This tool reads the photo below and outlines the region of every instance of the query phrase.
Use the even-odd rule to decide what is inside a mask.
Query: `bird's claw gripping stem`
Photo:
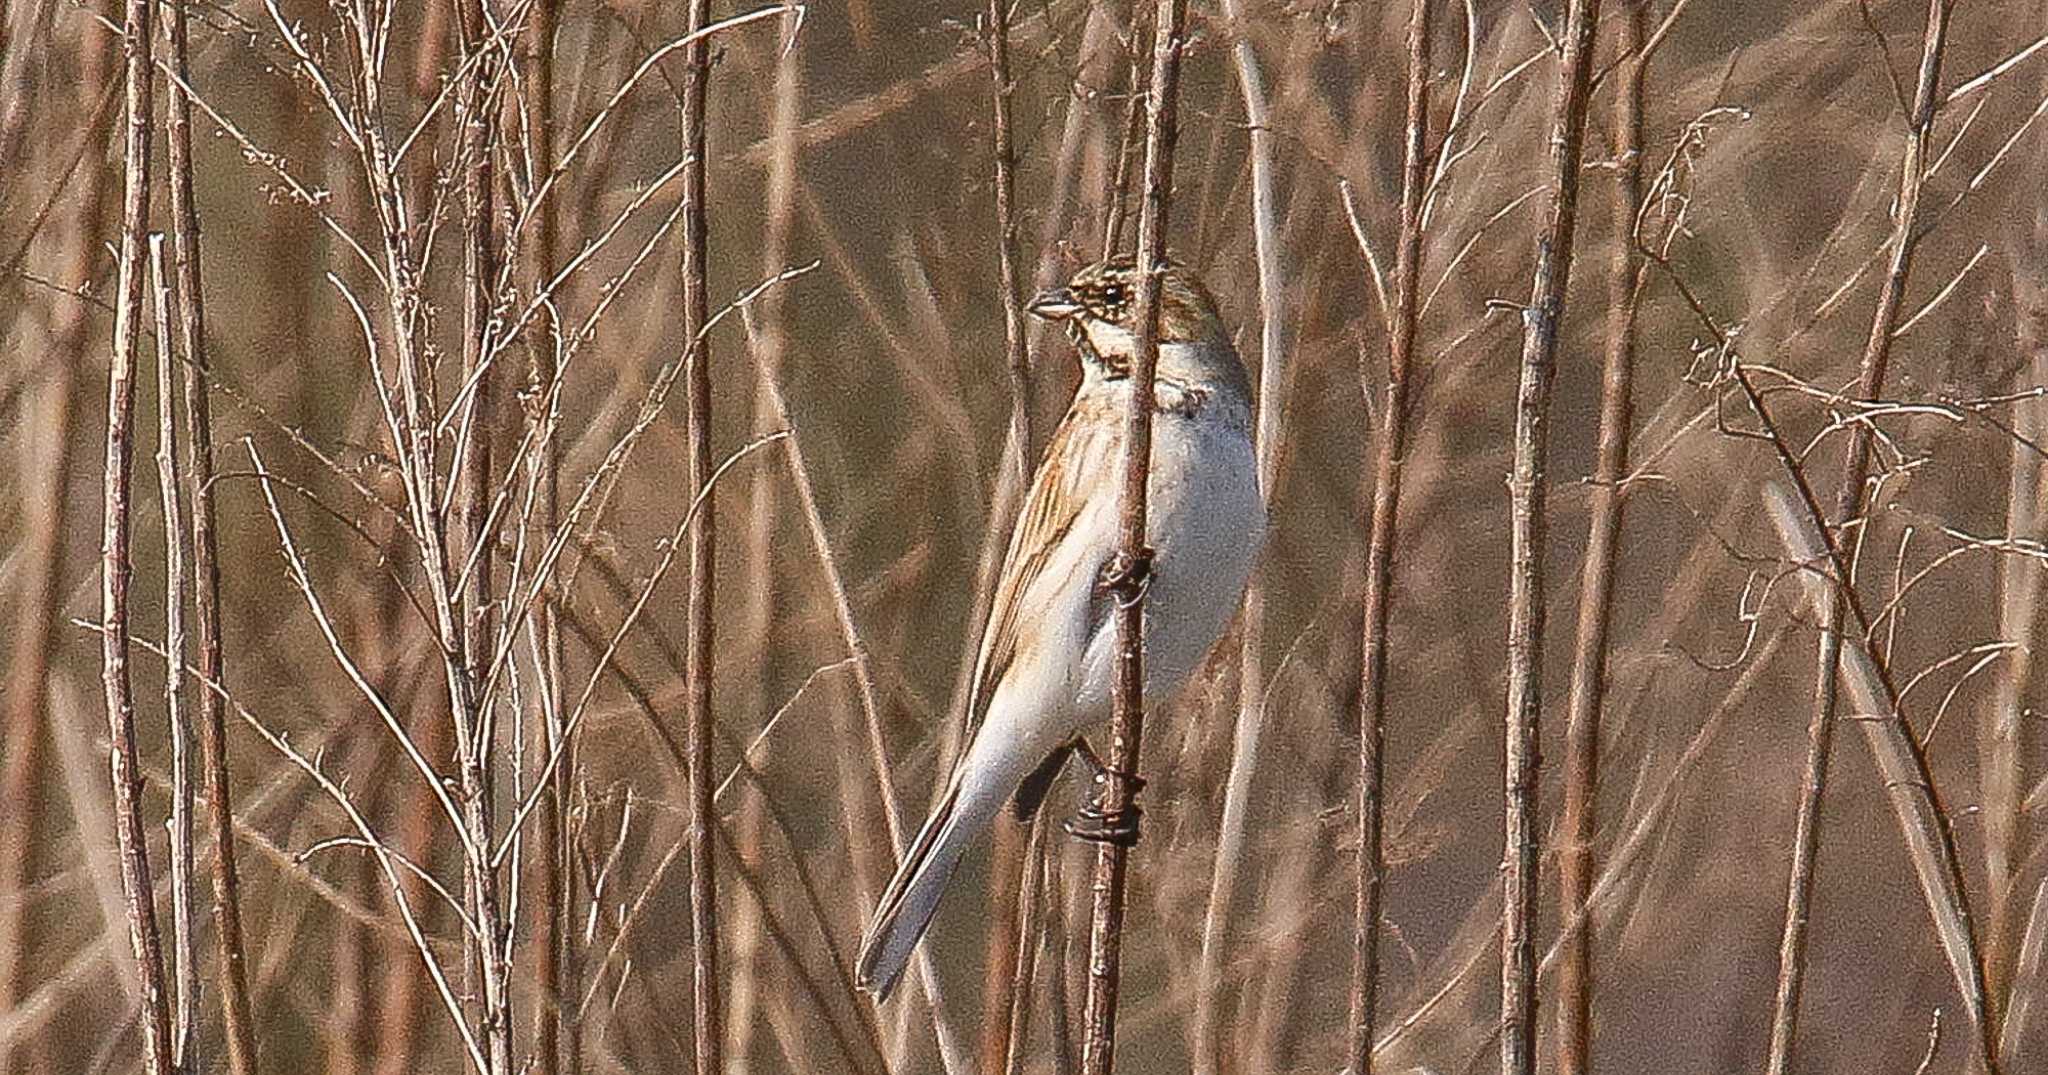
[[[1132,801],[1121,811],[1111,811],[1103,804],[1110,792],[1111,771],[1083,738],[1074,743],[1075,752],[1091,769],[1092,792],[1074,816],[1064,821],[1061,827],[1070,837],[1087,842],[1114,844],[1128,848],[1138,843],[1141,832],[1142,810]],[[1129,794],[1133,799],[1146,782],[1134,774],[1126,777]]]
[[[1127,608],[1141,600],[1150,586],[1153,577],[1152,570],[1155,554],[1153,549],[1148,546],[1139,549],[1135,557],[1129,556],[1120,549],[1102,567],[1097,582],[1097,590],[1114,595],[1120,605]]]

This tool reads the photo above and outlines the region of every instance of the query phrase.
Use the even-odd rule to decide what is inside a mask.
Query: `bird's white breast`
[[[1197,406],[1174,394],[1186,390],[1163,381],[1159,392],[1161,407],[1154,417],[1147,522],[1148,543],[1156,554],[1146,601],[1145,679],[1148,702],[1158,702],[1182,686],[1235,614],[1265,532],[1266,512],[1258,482],[1246,401],[1203,389]],[[1099,719],[1107,712],[1114,633],[1113,617],[1090,639],[1077,694],[1083,724]],[[1110,549],[1114,547],[1114,511],[1103,526]],[[1128,381],[1104,386],[1127,400]]]

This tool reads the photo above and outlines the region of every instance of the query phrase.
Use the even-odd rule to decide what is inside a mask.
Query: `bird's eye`
[[[1125,290],[1121,284],[1112,283],[1104,286],[1101,294],[1104,305],[1112,308],[1120,306],[1125,302]]]

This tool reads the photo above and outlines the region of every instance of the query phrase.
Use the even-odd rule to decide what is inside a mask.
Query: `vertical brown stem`
[[[197,672],[203,683],[225,682],[213,485],[214,451],[211,435],[209,386],[204,378],[208,365],[200,258],[200,225],[195,200],[191,143],[191,102],[183,87],[190,85],[186,1],[172,0],[165,28],[168,67],[177,77],[170,86],[167,111],[169,180],[174,251],[177,320],[181,335],[186,423],[187,480],[191,491],[191,549]],[[225,1050],[229,1075],[253,1075],[257,1064],[255,1029],[247,988],[239,890],[231,823],[232,817],[222,698],[213,690],[197,691],[202,778],[205,784],[208,829],[214,848],[211,872],[215,942],[219,959],[218,989],[222,1006]]]
[[[110,766],[121,874],[126,897],[131,940],[140,978],[145,1070],[152,1075],[169,1075],[173,1071],[170,1010],[165,990],[162,949],[154,905],[154,879],[147,853],[147,827],[140,810],[142,790],[129,671],[129,606],[135,357],[141,334],[144,240],[148,222],[152,105],[153,0],[127,0],[123,26],[126,67],[126,109],[124,129],[124,193],[115,330],[106,413],[101,580],[102,612],[102,679],[110,742]]]
[[[1818,850],[1818,829],[1832,743],[1846,595],[1854,586],[1853,569],[1864,528],[1859,526],[1841,558],[1845,571],[1824,610],[1815,689],[1816,702],[1809,725],[1809,748],[1796,822],[1781,941],[1779,971],[1767,1068],[1768,1075],[1783,1075],[1790,1068],[1805,970],[1806,938]],[[1949,0],[1929,0],[1913,107],[1901,160],[1899,182],[1889,241],[1890,256],[1862,356],[1857,398],[1872,401],[1883,391],[1891,341],[1915,250],[1914,224],[1922,185],[1926,148],[1936,112],[1939,71],[1949,17]],[[1851,425],[1849,448],[1834,506],[1837,526],[1847,526],[1863,515],[1871,449],[1870,427],[1860,423]],[[1994,1052],[1992,1020],[1986,1012],[1975,1027],[1987,1064]]]
[[[1011,402],[1004,457],[1013,464],[1005,478],[1021,490],[1030,443],[1030,386],[1016,263],[1016,223],[1014,205],[1014,155],[1010,101],[1012,90],[1006,0],[989,0],[986,17],[992,82],[994,190],[998,258]],[[1020,941],[1020,921],[1030,894],[1025,888],[1030,830],[1011,819],[999,818],[995,824],[990,876],[989,955],[985,967],[983,1032],[980,1045],[980,1071],[1003,1072],[1011,1055],[1012,1034],[1029,982],[1019,971],[1028,961],[1029,951]]]
[[[509,1075],[512,1068],[504,939],[506,932],[497,871],[490,857],[496,834],[486,774],[491,758],[474,669],[470,666],[458,582],[461,562],[452,565],[436,443],[430,359],[421,336],[426,309],[414,248],[408,192],[382,124],[384,84],[376,68],[384,50],[383,26],[359,17],[352,28],[361,72],[356,88],[361,97],[363,164],[381,234],[386,307],[398,376],[399,442],[394,445],[406,491],[406,503],[431,604],[459,766],[465,876],[480,938],[486,1075]]]
[[[485,54],[491,32],[484,18],[483,0],[458,0],[466,73],[457,108],[463,192],[463,370],[465,381],[474,385],[457,455],[461,462],[456,545],[468,583],[462,596],[465,659],[472,670],[490,665],[491,536],[485,531],[492,493],[492,461],[495,376],[483,366],[492,350],[490,325],[498,257],[493,235],[493,187],[494,115],[489,103],[496,63]],[[476,749],[488,756],[494,742],[493,704],[480,698]],[[486,799],[490,797],[491,766],[483,769]]]
[[[1347,1055],[1351,1075],[1370,1075],[1377,1013],[1378,931],[1384,871],[1382,851],[1383,734],[1388,646],[1386,637],[1402,475],[1407,437],[1410,378],[1418,318],[1423,202],[1428,182],[1428,129],[1430,0],[1414,0],[1408,24],[1407,109],[1404,130],[1402,193],[1395,273],[1395,303],[1389,349],[1388,377],[1376,455],[1364,601],[1360,699],[1359,773],[1356,802],[1358,837]]]
[[[173,998],[172,1058],[179,1071],[192,1071],[191,1041],[196,1021],[198,986],[191,894],[194,789],[188,748],[191,738],[190,720],[183,697],[186,639],[184,608],[186,596],[186,543],[177,450],[175,355],[170,315],[170,285],[163,252],[164,237],[159,233],[149,235],[149,262],[157,358],[159,417],[155,458],[164,524],[163,534],[166,575],[164,648],[166,659],[164,693],[172,755],[172,796],[169,841],[173,926]]]
[[[1568,924],[1558,971],[1558,1062],[1561,1075],[1584,1075],[1589,1069],[1593,978],[1587,900],[1598,871],[1593,846],[1597,834],[1600,720],[1606,686],[1608,644],[1618,537],[1622,523],[1632,412],[1632,376],[1637,298],[1645,270],[1636,259],[1634,230],[1641,198],[1642,84],[1646,58],[1638,54],[1644,36],[1646,5],[1642,0],[1625,0],[1614,43],[1620,59],[1611,143],[1617,186],[1613,208],[1614,250],[1608,269],[1608,312],[1600,425],[1591,493],[1586,556],[1582,572],[1567,719],[1560,855],[1560,917]]]
[[[1136,584],[1134,569],[1145,559],[1154,380],[1158,355],[1158,315],[1177,124],[1177,94],[1186,0],[1159,0],[1156,13],[1143,197],[1139,216],[1138,285],[1134,315],[1137,328],[1131,371],[1132,390],[1120,476],[1121,494],[1119,542],[1126,583],[1116,587],[1117,614],[1111,745],[1102,791],[1103,811],[1112,817],[1128,816],[1134,807],[1143,725],[1143,588]],[[1128,852],[1120,842],[1102,843],[1096,862],[1082,1070],[1087,1075],[1110,1075],[1113,1065]]]
[[[696,1070],[701,1073],[721,1072],[722,1037],[714,855],[711,756],[711,694],[715,541],[714,498],[708,487],[711,478],[709,344],[707,339],[705,134],[709,65],[708,42],[701,39],[686,47],[682,108],[682,136],[687,163],[683,173],[683,334],[690,351],[684,362],[691,494],[703,497],[701,513],[688,538],[689,585],[686,632],[686,736],[691,807],[689,818],[690,899],[693,943],[693,1021]],[[694,34],[708,23],[708,0],[690,0],[687,30]]]
[[[485,526],[491,498],[492,375],[483,367],[490,349],[491,293],[497,262],[492,235],[492,118],[488,103],[493,62],[482,54],[488,34],[481,0],[455,0],[466,74],[457,100],[458,158],[462,179],[463,290],[462,371],[472,395],[457,439],[452,574],[462,587],[454,596],[464,666],[472,671],[489,667],[492,632],[490,625],[491,542]],[[495,704],[487,693],[474,696],[470,729],[462,735],[469,783],[464,796],[471,798],[478,837],[486,849],[494,838]],[[469,969],[496,984],[486,986],[483,1018],[495,1041],[497,1024],[510,1016],[496,929],[481,937]],[[473,914],[477,913],[487,886],[479,883],[469,891]],[[487,861],[477,863],[478,874],[494,872]],[[511,1075],[501,1067],[493,1075]]]
[[[1941,802],[1925,752],[1900,703],[1901,695],[1889,670],[1872,650],[1873,624],[1853,586],[1845,584],[1853,550],[1827,533],[1827,516],[1806,476],[1800,456],[1778,430],[1761,391],[1741,362],[1727,368],[1755,415],[1794,494],[1779,485],[1766,483],[1764,501],[1794,560],[1832,590],[1847,618],[1842,670],[1858,706],[1879,718],[1857,721],[1869,745],[1921,887],[1936,933],[1978,1038],[1976,1045],[1983,1069],[1995,1074],[1998,1064],[1980,946],[1977,941],[1949,813]],[[1824,617],[1832,600],[1823,592],[1815,602],[1817,617]],[[1727,335],[1710,326],[1719,347],[1729,347]],[[1651,264],[1660,264],[1657,254],[1644,251]]]
[[[1014,1073],[1020,1070],[1032,1005],[1030,989],[1035,977],[1043,930],[1039,920],[1047,900],[1041,895],[1048,857],[1045,813],[1041,812],[1028,828],[1021,856],[1024,866],[1019,880],[1020,893],[1017,899],[1021,909],[1017,922],[1016,957],[1013,968],[1014,977],[1010,992],[1011,1004],[1003,1015],[1008,1023],[1007,1050],[999,1066],[985,1070]]]
[[[1538,238],[1530,304],[1525,308],[1511,476],[1511,564],[1505,745],[1502,960],[1501,965],[1501,1070],[1504,1075],[1529,1075],[1534,1069],[1536,993],[1533,925],[1537,906],[1539,737],[1542,697],[1545,584],[1543,561],[1546,514],[1545,460],[1558,331],[1571,264],[1581,152],[1599,0],[1572,0],[1567,10],[1549,130],[1551,200],[1545,228]]]
[[[580,1070],[580,1025],[572,1008],[581,993],[581,974],[574,939],[575,878],[570,811],[576,768],[572,746],[563,742],[562,709],[563,642],[556,589],[552,587],[533,612],[529,629],[538,639],[541,666],[536,685],[539,715],[536,730],[544,748],[563,752],[538,809],[533,863],[535,871],[534,950],[539,999],[534,1051],[537,1075],[576,1075]],[[528,458],[535,490],[531,524],[534,533],[553,534],[559,520],[559,415],[550,411],[557,376],[558,330],[551,305],[542,307],[526,329],[528,424],[535,441]],[[521,40],[527,157],[533,162],[535,185],[552,170],[556,155],[553,125],[556,0],[534,0]],[[518,247],[522,281],[529,294],[537,294],[552,279],[557,261],[557,195],[529,207],[533,222]]]

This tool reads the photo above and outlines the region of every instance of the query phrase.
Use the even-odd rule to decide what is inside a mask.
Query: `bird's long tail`
[[[961,857],[987,827],[1021,779],[1007,750],[983,750],[994,743],[977,743],[955,773],[945,795],[907,851],[901,865],[885,891],[864,938],[855,974],[858,986],[883,1000],[889,994],[930,922]]]

